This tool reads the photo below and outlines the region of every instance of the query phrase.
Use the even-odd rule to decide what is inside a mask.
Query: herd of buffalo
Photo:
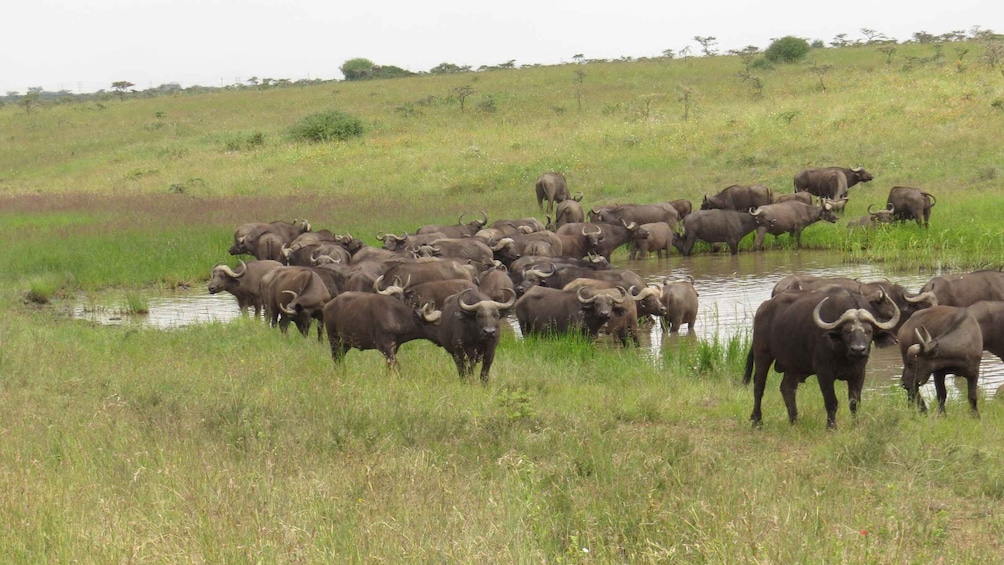
[[[742,238],[756,231],[754,250],[761,249],[765,235],[790,234],[799,245],[802,230],[820,220],[836,222],[852,186],[874,178],[862,168],[805,169],[794,177],[795,193],[776,194],[764,185],[732,186],[713,196],[705,196],[698,211],[687,200],[595,207],[586,212],[560,173],[545,173],[534,183],[539,208],[546,206],[546,225],[535,218],[503,219],[488,223],[487,214],[451,225],[426,225],[402,234],[377,233],[382,247],[372,247],[352,235],[312,229],[307,221],[242,224],[235,232],[229,254],[255,256],[233,268],[222,263],[212,267],[209,292],[232,292],[244,314],[251,308],[285,333],[292,322],[305,337],[316,319],[318,341],[326,332],[334,362],[338,363],[349,349],[378,349],[395,370],[397,349],[409,340],[427,339],[451,353],[461,378],[470,378],[479,362],[481,381],[486,383],[501,333],[502,317],[513,312],[523,334],[580,333],[591,338],[607,332],[625,345],[639,342],[639,326],[658,322],[664,331],[677,332],[685,323],[692,334],[699,304],[693,278],[650,283],[631,270],[611,266],[611,253],[626,245],[631,260],[667,254],[672,247],[689,256],[697,240],[713,244],[726,243],[734,255]],[[847,380],[850,411],[856,413],[872,342],[881,347],[898,343],[903,359],[902,385],[920,410],[927,408],[917,389],[933,376],[940,411],[944,411],[946,374],[967,378],[970,408],[976,413],[979,365],[983,350],[1004,356],[1004,271],[979,272],[935,277],[915,295],[889,280],[870,282],[789,274],[757,309],[743,382],[754,381],[753,424],[761,422],[761,402],[770,366],[782,374],[781,391],[792,423],[797,417],[795,397],[798,384],[816,374],[825,403],[828,426],[836,426],[835,380]],[[853,229],[909,219],[927,227],[935,198],[917,188],[893,187],[885,208],[847,223]]]

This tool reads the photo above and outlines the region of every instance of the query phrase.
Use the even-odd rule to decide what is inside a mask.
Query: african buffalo
[[[425,234],[435,232],[439,232],[450,238],[460,238],[474,235],[486,225],[488,218],[486,213],[481,211],[482,219],[478,220],[473,220],[465,224],[463,221],[464,213],[459,217],[457,224],[449,225],[425,225],[418,228],[416,234]]]
[[[640,225],[646,237],[631,240],[630,245],[629,260],[646,259],[649,252],[656,252],[658,260],[662,258],[664,253],[668,257],[674,239],[675,233],[671,226],[664,222],[658,222]]]
[[[450,279],[446,280],[436,280],[408,286],[404,291],[404,301],[417,309],[425,304],[432,304],[435,309],[441,310],[448,297],[459,292],[478,288],[475,283],[467,279]]]
[[[441,232],[434,232],[422,234],[413,234],[409,235],[406,231],[401,237],[393,233],[387,234],[381,232],[377,232],[376,237],[383,242],[382,249],[390,251],[397,251],[409,249],[419,245],[425,245],[439,239],[445,239],[447,236]]]
[[[980,325],[984,350],[989,352],[1004,360],[1004,301],[979,301],[967,307],[967,309]]]
[[[554,203],[559,203],[570,198],[565,177],[562,173],[552,172],[541,174],[535,183],[535,190],[539,208],[543,208],[543,203],[545,200],[549,203],[545,212],[549,213],[552,211]]]
[[[679,213],[670,202],[662,202],[653,204],[627,204],[590,210],[592,222],[619,225],[628,225],[634,223],[638,225],[657,222],[665,222],[675,227],[680,221]]]
[[[805,168],[794,176],[794,186],[795,192],[805,191],[819,197],[824,197],[836,200],[844,198],[847,194],[849,188],[859,183],[872,181],[874,177],[862,168],[825,167],[827,168]]]
[[[791,201],[761,206],[750,212],[757,224],[757,233],[754,244],[753,249],[757,251],[761,250],[764,237],[768,233],[776,237],[786,233],[795,239],[796,247],[801,247],[800,237],[803,230],[808,226],[821,220],[833,223],[838,219],[832,210],[832,206],[826,198],[818,206],[797,201]]]
[[[646,284],[643,278],[633,271],[625,269],[596,270],[589,268],[569,266],[556,267],[553,263],[549,272],[538,269],[532,269],[524,272],[524,279],[521,285],[523,291],[537,284],[553,288],[562,288],[574,280],[580,278],[588,278],[616,283],[616,285],[626,288],[634,287],[645,288]]]
[[[746,211],[718,209],[695,211],[682,222],[683,236],[673,238],[673,244],[683,255],[688,256],[697,240],[701,240],[710,243],[727,243],[732,255],[736,255],[738,251],[738,245],[741,239],[755,230],[757,226],[755,218]]]
[[[669,202],[669,204],[675,208],[678,214],[681,221],[692,212],[692,204],[689,200],[685,199],[677,199]]]
[[[937,304],[950,306],[965,307],[982,300],[1004,300],[1004,272],[991,270],[983,270],[969,273],[938,276],[933,278],[921,288],[921,293],[930,292],[937,298]]]
[[[319,325],[324,322],[321,313],[325,303],[331,299],[331,294],[321,277],[310,269],[305,267],[280,267],[272,270],[262,277],[260,285],[268,289],[263,295],[267,316],[272,327],[279,326],[281,332],[285,335],[291,320],[300,332],[306,338],[312,318],[318,320],[318,340],[322,337]]]
[[[813,204],[813,194],[806,192],[797,192],[793,193],[773,193],[772,203],[774,204],[791,201],[799,201],[809,205]]]
[[[258,251],[258,241],[261,236],[267,233],[275,234],[280,247],[291,242],[302,233],[309,232],[311,228],[309,223],[305,220],[295,220],[291,223],[277,221],[269,223],[250,223],[241,225],[234,233],[233,238],[234,242],[228,252],[232,255],[246,254],[255,255]]]
[[[918,226],[929,227],[929,221],[931,210],[936,203],[935,196],[916,188],[898,186],[891,188],[887,201],[887,205],[892,211],[892,220],[904,222],[912,219],[916,221]]]
[[[645,287],[640,289],[633,287],[626,292],[620,281],[606,281],[587,278],[577,278],[565,285],[561,290],[570,291],[577,291],[581,288],[588,288],[594,291],[619,289],[633,299],[623,303],[624,311],[615,313],[603,328],[606,333],[616,336],[626,348],[629,337],[636,345],[640,345],[639,319],[645,318],[650,319],[651,315],[660,316],[666,312],[661,302],[661,289],[654,287]]]
[[[926,411],[926,404],[917,389],[928,381],[933,373],[939,412],[944,414],[947,395],[945,378],[948,373],[966,378],[968,386],[968,400],[973,414],[978,416],[977,401],[979,371],[983,348],[981,325],[966,309],[949,306],[935,306],[917,313],[901,327],[898,333],[899,346],[904,365],[901,381],[911,403],[916,403],[921,412]]]
[[[580,234],[586,226],[591,234],[598,226],[600,233],[596,241],[595,253],[609,261],[612,253],[618,248],[635,239],[646,237],[647,232],[636,222],[627,223],[622,220],[619,224],[603,223],[577,223],[564,225],[556,232],[560,235],[567,234]]]
[[[555,231],[563,225],[570,223],[580,223],[584,221],[585,215],[579,200],[573,198],[562,201],[558,204],[555,210],[555,216],[553,222],[548,221],[547,229]]]
[[[593,291],[586,288],[572,291],[536,286],[527,291],[515,304],[514,309],[523,335],[554,333],[558,334],[578,332],[590,338],[596,338],[602,326],[622,309],[622,305],[627,298],[626,293],[616,290]]]
[[[670,281],[668,277],[664,280],[661,292],[661,299],[664,306],[665,312],[661,319],[662,330],[672,333],[678,333],[683,324],[687,324],[689,334],[694,336],[694,328],[699,306],[698,293],[695,288],[693,277],[688,276],[686,281]]]
[[[401,345],[416,339],[427,339],[438,345],[441,313],[428,308],[416,309],[389,295],[357,292],[344,292],[327,303],[323,310],[323,318],[334,362],[338,364],[350,348],[362,350],[377,349],[385,356],[387,365],[391,370],[397,370],[396,353]]]
[[[504,264],[500,263],[493,264],[495,265],[476,275],[475,282],[482,293],[494,300],[500,302],[504,302],[506,297],[511,290],[515,296],[515,286]]]
[[[230,293],[236,298],[241,314],[247,317],[249,307],[254,307],[255,319],[261,315],[264,305],[264,301],[261,293],[260,280],[269,272],[283,265],[279,262],[267,260],[245,262],[241,261],[241,268],[238,272],[233,270],[228,266],[220,263],[212,268],[210,280],[208,284],[208,290],[212,295],[225,291]]]
[[[435,280],[444,280],[461,278],[473,281],[477,271],[474,266],[449,259],[425,259],[420,261],[396,263],[387,268],[386,273],[387,279],[392,280],[396,277],[403,281],[410,281],[410,284],[419,284]]]
[[[872,313],[882,317],[891,317],[893,306],[900,312],[900,326],[914,314],[922,309],[939,304],[935,293],[923,291],[917,294],[911,294],[902,286],[887,279],[880,279],[869,282],[843,277],[823,277],[811,275],[793,275],[786,276],[776,283],[772,291],[772,297],[789,290],[814,291],[830,286],[839,286],[861,295],[869,301]],[[886,296],[893,303],[887,304]]]
[[[859,217],[848,221],[846,225],[847,229],[864,228],[872,228],[882,224],[889,224],[892,220],[892,205],[887,205],[887,209],[872,211],[873,204],[869,204],[866,216]],[[800,194],[808,194],[806,193],[797,193]]]
[[[723,209],[744,211],[772,203],[772,190],[763,184],[755,184],[753,185],[733,185],[724,189],[714,196],[705,195],[701,206],[701,210]]]
[[[753,376],[754,383],[754,405],[750,420],[758,427],[762,421],[761,403],[770,367],[774,364],[776,370],[783,373],[781,389],[791,424],[797,419],[796,391],[799,384],[815,373],[824,399],[828,428],[835,428],[838,403],[834,390],[834,380],[847,380],[850,411],[855,416],[860,402],[866,367],[872,341],[881,346],[894,344],[894,335],[888,332],[897,325],[900,314],[896,308],[891,319],[881,322],[867,309],[868,305],[861,295],[836,286],[818,291],[781,293],[762,303],[755,314],[751,347],[747,357],[743,381],[747,385]]]
[[[453,358],[461,378],[465,379],[471,376],[477,363],[482,363],[480,379],[483,384],[487,382],[501,333],[500,319],[516,302],[515,292],[510,289],[508,301],[497,301],[474,289],[462,291],[447,298],[442,309],[439,343]]]

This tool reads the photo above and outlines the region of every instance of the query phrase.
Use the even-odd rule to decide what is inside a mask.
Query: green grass
[[[732,57],[594,64],[262,90],[245,90],[54,106],[26,114],[15,105],[0,107],[0,299],[0,545],[11,562],[475,562],[982,563],[1000,560],[1004,479],[1002,403],[980,400],[981,420],[970,419],[962,401],[950,401],[946,417],[913,413],[900,390],[868,390],[856,423],[841,401],[838,430],[830,433],[814,378],[799,388],[800,422],[789,427],[775,373],[770,376],[761,431],[748,425],[752,393],[740,384],[749,335],[668,340],[658,356],[574,339],[502,339],[489,385],[459,381],[449,355],[427,343],[408,343],[400,351],[400,374],[389,373],[379,353],[353,351],[335,368],[326,345],[273,331],[249,319],[169,331],[97,326],[36,303],[115,286],[138,298],[139,289],[203,284],[241,222],[308,217],[313,225],[373,241],[376,231],[402,231],[484,210],[493,218],[539,215],[531,184],[542,171],[563,170],[587,205],[700,197],[736,182],[762,182],[785,192],[802,166],[864,165],[877,180],[852,189],[846,217],[860,215],[896,184],[922,187],[939,198],[928,231],[909,224],[850,234],[842,224],[813,226],[802,235],[805,246],[912,271],[1002,266],[1000,120],[1001,76],[972,62],[964,72],[931,62],[905,67],[907,57],[931,57],[931,45],[900,45],[891,66],[874,48],[818,49],[808,59],[832,66],[825,93],[804,64],[755,71],[765,86],[758,98],[736,76],[742,64]],[[304,116],[334,108],[363,119],[362,138],[327,144],[293,143],[285,132]],[[463,113],[446,95],[466,83],[476,90]],[[679,92],[690,87],[697,103],[685,122]],[[584,70],[581,112],[576,108],[574,70]],[[497,111],[478,111],[478,101],[491,95]],[[766,243],[786,251],[792,244],[784,237]]]

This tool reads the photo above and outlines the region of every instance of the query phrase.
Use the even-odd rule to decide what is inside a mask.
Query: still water
[[[746,253],[735,256],[724,253],[622,262],[618,266],[636,271],[651,283],[660,283],[667,278],[674,280],[692,276],[701,299],[695,334],[698,338],[726,340],[739,332],[750,336],[754,314],[760,303],[769,298],[774,284],[786,275],[794,273],[821,276],[842,276],[871,280],[886,277],[914,292],[938,273],[910,274],[890,272],[871,265],[844,263],[838,255],[826,252],[801,251],[773,253]],[[157,294],[147,298],[150,313],[143,315],[123,314],[125,298],[105,295],[81,298],[73,308],[73,316],[103,324],[133,324],[166,329],[207,322],[227,322],[239,316],[236,301],[230,294],[209,295],[203,286],[196,289]],[[902,365],[898,347],[873,348],[868,365],[868,386],[872,388],[889,388],[901,375]],[[1004,381],[1004,362],[985,352],[981,366],[980,386],[989,397]],[[664,345],[673,340],[688,339],[686,330],[678,337],[663,334],[657,323],[642,338],[643,353],[658,363]],[[949,379],[948,386],[950,397],[965,396],[965,380]],[[921,392],[933,398],[933,383],[928,383]],[[510,322],[518,336],[518,326],[512,318]],[[780,380],[771,376],[771,388]]]

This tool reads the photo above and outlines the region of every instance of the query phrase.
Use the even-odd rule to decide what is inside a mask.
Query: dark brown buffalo
[[[515,292],[510,289],[507,301],[496,301],[472,288],[450,296],[443,305],[439,338],[439,344],[453,357],[460,377],[465,380],[471,376],[477,363],[482,363],[480,379],[483,384],[487,382],[501,333],[500,320],[516,302]]]
[[[425,234],[435,232],[443,233],[447,238],[460,238],[474,235],[486,225],[488,218],[486,213],[481,211],[482,219],[478,220],[473,220],[465,224],[463,221],[464,213],[459,217],[457,224],[449,225],[425,225],[420,227],[416,232],[418,234]]]
[[[437,280],[445,280],[462,278],[473,281],[478,271],[471,265],[448,259],[425,259],[420,261],[396,263],[390,266],[385,272],[387,280],[393,280],[397,278],[403,281],[410,281],[410,284],[417,284]]]
[[[743,211],[719,209],[694,211],[682,223],[683,232],[682,236],[674,238],[673,245],[685,256],[689,255],[696,241],[700,240],[710,243],[727,243],[732,255],[737,255],[739,242],[747,235],[753,232],[757,226],[755,219],[748,211]]]
[[[605,223],[567,224],[558,229],[558,234],[577,234],[582,232],[583,228],[588,226],[588,231],[592,232],[596,227],[600,227],[601,233],[597,239],[595,253],[609,261],[612,253],[618,248],[627,244],[634,239],[646,237],[647,232],[636,222],[627,223],[622,221],[618,224]]]
[[[772,297],[788,290],[814,291],[830,286],[839,286],[862,295],[869,301],[871,311],[879,317],[890,317],[893,311],[891,305],[887,304],[886,297],[894,304],[900,313],[900,326],[914,314],[925,308],[938,304],[938,300],[934,293],[926,292],[911,294],[902,286],[887,279],[881,279],[869,282],[843,277],[822,277],[811,275],[796,275],[792,274],[785,277],[776,283],[772,291]]]
[[[539,208],[543,208],[543,202],[547,200],[548,204],[546,211],[548,214],[552,211],[554,203],[559,203],[570,198],[566,180],[563,174],[555,172],[549,172],[541,175],[535,183],[535,190]]]
[[[285,242],[279,234],[269,232],[260,235],[255,242],[254,249],[250,254],[259,260],[266,260],[277,261],[283,264],[288,264],[283,252]]]
[[[580,259],[596,253],[600,247],[599,243],[604,231],[600,226],[593,224],[580,224],[583,226],[579,234],[560,233],[554,234],[561,242],[561,256],[571,258]]]
[[[783,375],[781,390],[791,424],[797,419],[796,391],[799,384],[815,373],[824,400],[828,427],[835,428],[838,403],[834,389],[834,381],[839,380],[847,381],[850,412],[855,416],[860,402],[866,366],[873,341],[881,347],[895,342],[890,330],[895,327],[899,319],[898,308],[890,320],[879,321],[868,308],[868,304],[861,295],[837,286],[818,291],[781,293],[761,304],[755,315],[751,348],[748,354],[743,380],[747,384],[754,379],[754,405],[750,420],[758,427],[762,421],[761,403],[771,365]]]
[[[573,291],[535,286],[527,291],[515,304],[514,309],[523,336],[534,334],[550,334],[579,333],[590,338],[596,338],[602,326],[621,309],[628,296],[619,290],[609,291],[592,291],[586,288]]]
[[[529,233],[541,231],[545,230],[545,225],[536,218],[532,217],[527,217],[516,219],[500,219],[493,222],[488,228],[504,230],[506,236],[518,233]]]
[[[439,239],[445,239],[447,236],[441,232],[434,232],[422,234],[409,234],[406,232],[400,236],[392,233],[388,234],[379,231],[375,236],[383,242],[382,249],[389,251],[401,251],[410,249],[416,246],[428,244]]]
[[[426,339],[438,344],[441,312],[424,309],[416,309],[389,295],[358,292],[344,292],[324,305],[323,316],[333,360],[337,365],[351,347],[360,350],[377,349],[385,356],[388,367],[397,371],[396,353],[402,344],[418,339]]]
[[[255,255],[258,251],[258,241],[261,236],[267,233],[271,233],[276,235],[281,246],[291,242],[302,233],[309,232],[311,228],[309,223],[305,220],[295,220],[291,223],[279,221],[268,223],[251,223],[240,225],[233,235],[233,244],[229,250],[230,255],[248,254]]]
[[[990,300],[997,301],[1004,300],[1004,271],[983,270],[969,273],[938,276],[933,278],[921,288],[921,293],[930,292],[937,298],[937,304],[951,306],[966,307],[982,300]]]
[[[977,321],[980,325],[984,350],[989,352],[1004,360],[1004,301],[979,301],[967,307],[968,311]]]
[[[640,225],[648,223],[665,222],[675,227],[680,221],[679,213],[669,201],[652,204],[627,204],[600,208],[591,210],[591,218],[594,223],[603,223],[617,225],[629,225],[633,223]]]
[[[545,228],[550,230],[555,231],[563,225],[570,223],[582,223],[585,219],[585,214],[579,201],[575,199],[568,199],[559,203],[556,208],[553,223],[548,215],[548,222]]]
[[[667,258],[675,236],[675,232],[670,225],[664,222],[641,224],[642,232],[646,234],[646,237],[634,239],[630,242],[629,260],[646,259],[649,252],[655,252],[658,258],[662,259],[664,252]]]
[[[689,334],[694,335],[694,327],[699,307],[698,293],[695,288],[693,277],[688,276],[686,281],[670,281],[667,277],[664,281],[661,291],[661,299],[665,312],[661,318],[661,324],[662,330],[672,333],[678,333],[683,324],[687,324]]]
[[[268,260],[246,262],[241,261],[241,268],[236,271],[227,266],[222,264],[214,266],[211,271],[211,277],[207,287],[210,294],[215,294],[225,291],[230,293],[236,298],[241,314],[247,317],[249,307],[253,307],[255,319],[261,315],[264,305],[260,284],[262,278],[271,271],[282,266],[280,262]]]
[[[531,269],[524,272],[523,281],[517,291],[521,293],[532,287],[538,285],[553,288],[563,288],[575,279],[584,278],[612,282],[617,286],[628,288],[635,287],[640,289],[647,287],[644,279],[633,271],[625,269],[596,270],[589,268],[570,266],[557,267],[553,263],[549,271],[538,269]]]
[[[479,273],[476,277],[475,282],[482,293],[494,300],[500,302],[505,302],[511,290],[514,297],[515,295],[515,290],[513,282],[505,265],[497,262],[494,266]]]
[[[705,195],[702,202],[701,210],[707,210],[718,209],[747,211],[751,208],[772,204],[772,197],[773,193],[770,188],[762,184],[753,185],[733,185],[724,189],[714,196]]]
[[[809,205],[813,204],[813,195],[808,192],[796,192],[794,193],[773,193],[772,203],[776,204],[779,203],[793,201],[799,201]]]
[[[693,211],[692,204],[689,200],[685,199],[676,199],[668,203],[676,209],[678,214],[681,221]]]
[[[898,186],[891,188],[887,201],[887,205],[892,211],[892,220],[903,222],[910,220],[915,220],[919,226],[928,227],[931,210],[936,203],[935,196],[916,188]]]
[[[847,222],[846,226],[848,229],[863,228],[873,228],[881,224],[889,224],[892,220],[892,206],[888,204],[886,209],[872,211],[873,204],[869,204],[867,211],[867,215],[856,218]],[[808,194],[803,192],[798,194]]]
[[[949,373],[965,378],[968,385],[968,400],[973,414],[978,416],[977,401],[979,369],[983,348],[981,325],[966,309],[949,306],[935,306],[917,313],[901,327],[898,333],[899,346],[904,365],[900,384],[907,391],[910,402],[915,403],[922,412],[926,411],[926,405],[919,393],[919,387],[925,384],[933,373],[939,412],[944,414],[947,395],[945,379]]]
[[[823,199],[822,203],[818,206],[797,201],[791,201],[775,204],[765,205],[750,211],[757,224],[757,233],[753,248],[757,251],[761,250],[764,237],[768,233],[776,237],[786,233],[795,239],[796,247],[801,248],[800,236],[803,230],[810,225],[821,220],[834,224],[838,219],[832,209],[832,205],[827,199]]]
[[[450,279],[446,280],[432,281],[408,286],[404,291],[404,301],[417,309],[428,303],[432,305],[436,310],[441,310],[448,297],[463,291],[478,288],[475,283],[466,279]]]
[[[323,322],[322,311],[324,306],[331,298],[331,294],[321,277],[310,269],[305,267],[280,267],[272,270],[261,279],[261,286],[267,286],[267,294],[263,295],[267,315],[272,327],[278,326],[284,335],[292,321],[303,336],[307,336],[312,318],[318,321],[318,340],[322,337],[320,326]]]
[[[578,278],[565,285],[562,290],[571,291],[576,291],[581,288],[589,288],[595,291],[618,289],[627,293],[633,300],[625,301],[623,305],[625,309],[623,313],[617,313],[609,321],[605,327],[604,332],[617,337],[626,348],[629,337],[636,345],[640,345],[639,319],[646,319],[650,320],[652,316],[661,316],[666,312],[661,300],[661,289],[657,287],[647,287],[643,288],[631,287],[627,292],[619,281],[608,281],[586,278]]]
[[[439,256],[477,263],[484,265],[491,265],[493,260],[493,250],[485,243],[478,239],[471,237],[464,238],[452,238],[436,240],[430,243],[429,247]]]
[[[805,168],[794,176],[794,186],[795,192],[805,191],[819,197],[824,197],[836,200],[846,197],[849,189],[859,183],[872,181],[874,177],[862,168],[825,167],[827,168]]]

